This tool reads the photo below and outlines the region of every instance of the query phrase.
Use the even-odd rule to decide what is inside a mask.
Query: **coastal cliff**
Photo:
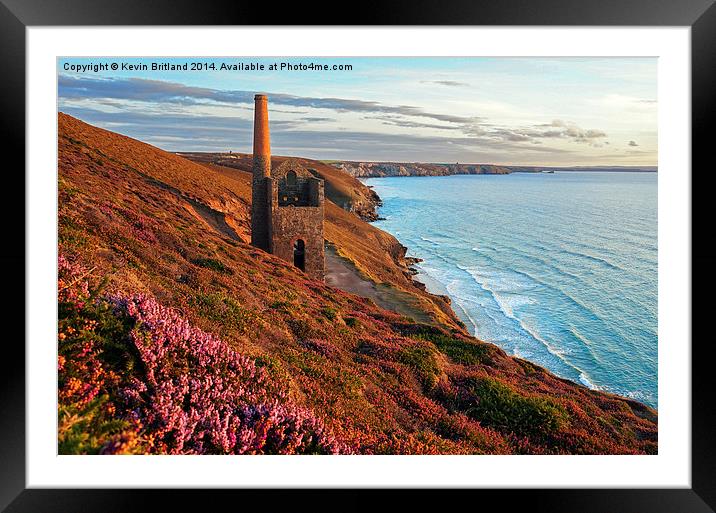
[[[656,166],[575,166],[571,167],[559,166],[524,166],[484,164],[408,163],[340,161],[331,161],[332,165],[353,177],[360,178],[423,176],[478,175],[488,174],[499,175],[514,173],[551,173],[555,171],[570,172],[657,172]]]
[[[511,170],[502,166],[477,164],[458,164],[406,163],[376,162],[334,162],[335,166],[351,176],[361,178],[404,176],[444,176],[460,174],[508,174]]]
[[[303,158],[334,189],[326,204],[325,234],[339,287],[313,280],[288,263],[249,245],[250,175],[239,164],[229,167],[208,159],[196,162],[62,114],[58,116],[59,221],[58,440],[60,453],[263,454],[267,453],[454,454],[647,454],[657,453],[657,412],[639,402],[583,387],[467,334],[445,299],[429,294],[414,284],[405,250],[395,238],[360,219],[340,198],[370,197],[369,190],[343,178],[344,172]]]

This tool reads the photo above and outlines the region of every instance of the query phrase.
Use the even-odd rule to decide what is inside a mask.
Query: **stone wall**
[[[313,178],[302,176],[296,176],[293,186],[284,179],[278,180],[278,201],[280,206],[286,206],[290,205],[297,206],[318,206],[317,198],[311,196],[311,191],[310,182]]]
[[[294,262],[294,245],[297,239],[304,240],[305,250],[305,262],[304,271],[313,278],[323,280],[325,264],[323,227],[324,213],[323,188],[323,180],[310,178],[310,190],[315,191],[318,206],[280,206],[278,199],[278,181],[274,178],[266,179],[270,192],[269,199],[271,243],[269,251],[280,258],[292,263]]]
[[[266,159],[263,157],[254,157],[252,185],[251,242],[252,245],[265,251],[269,251],[270,237],[268,220],[269,214],[267,192],[264,173],[266,166]]]

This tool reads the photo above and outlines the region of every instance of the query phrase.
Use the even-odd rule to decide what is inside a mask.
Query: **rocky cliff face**
[[[358,178],[405,176],[443,176],[461,174],[507,174],[511,172],[507,167],[483,164],[458,164],[404,163],[376,162],[350,162],[346,161],[333,164],[338,168],[352,176]]]

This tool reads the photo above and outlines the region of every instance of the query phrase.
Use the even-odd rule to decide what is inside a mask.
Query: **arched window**
[[[296,180],[297,176],[295,172],[291,170],[287,172],[286,177],[286,182],[289,187],[294,187],[296,184]]]
[[[294,266],[302,270],[305,270],[305,245],[304,240],[298,239],[294,242],[293,253]]]

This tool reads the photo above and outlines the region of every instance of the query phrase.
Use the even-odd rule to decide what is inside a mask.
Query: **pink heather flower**
[[[268,376],[252,360],[236,352],[218,338],[193,327],[175,311],[161,305],[152,298],[141,295],[111,298],[117,309],[125,312],[137,322],[130,335],[144,365],[144,375],[139,379],[134,379],[120,392],[125,408],[153,434],[158,452],[174,454],[252,454],[332,453],[349,452],[347,447],[337,442],[312,413],[289,402],[284,394],[267,390]]]

